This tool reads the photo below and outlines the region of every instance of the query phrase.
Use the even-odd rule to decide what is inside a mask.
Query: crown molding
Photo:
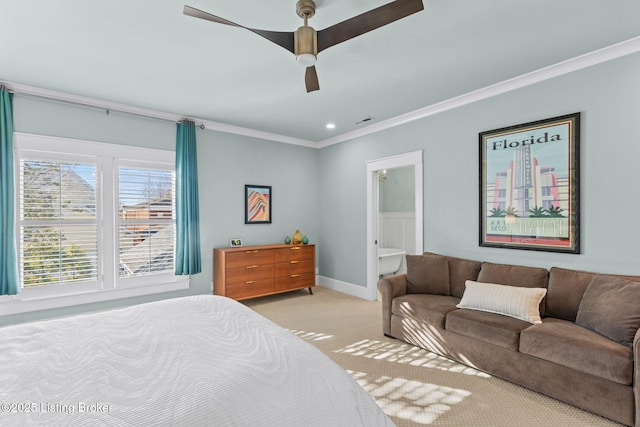
[[[548,66],[480,89],[397,116],[360,129],[344,133],[321,141],[317,143],[317,148],[322,148],[374,133],[466,105],[563,75],[628,55],[640,52],[640,36],[631,39]]]

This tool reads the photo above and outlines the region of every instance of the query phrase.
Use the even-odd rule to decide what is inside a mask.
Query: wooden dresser
[[[214,273],[214,294],[225,296],[238,300],[251,298],[306,288],[312,293],[312,289],[315,285],[315,245],[301,245],[274,244],[252,246],[215,248],[213,261]]]

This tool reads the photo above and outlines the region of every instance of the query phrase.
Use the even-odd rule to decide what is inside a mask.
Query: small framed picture
[[[268,224],[272,223],[272,186],[256,185],[245,185],[244,202],[245,200],[245,224]]]
[[[242,245],[242,240],[238,238],[233,238],[235,239],[230,239],[230,246],[233,247],[241,247]]]

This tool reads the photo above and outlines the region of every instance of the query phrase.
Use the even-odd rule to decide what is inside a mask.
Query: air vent
[[[369,122],[374,120],[376,118],[369,116],[368,116],[359,120],[354,123],[356,125],[358,125]]]

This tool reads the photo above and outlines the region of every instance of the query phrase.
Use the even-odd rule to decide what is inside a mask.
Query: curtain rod
[[[174,122],[180,122],[186,119],[196,122],[194,119],[170,113],[139,107],[88,97],[39,88],[22,84],[0,81],[0,85],[4,86],[7,90],[11,93],[49,99],[56,101],[61,102],[104,110],[108,113],[113,111],[162,120]]]

